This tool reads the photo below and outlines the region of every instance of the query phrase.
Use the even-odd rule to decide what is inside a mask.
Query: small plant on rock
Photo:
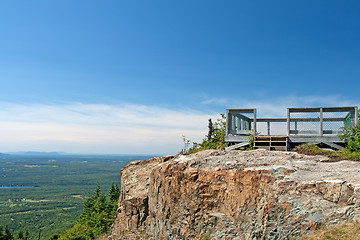
[[[201,240],[211,240],[211,238],[209,234],[206,233],[202,235],[200,239]]]
[[[193,146],[189,148],[190,142],[190,140],[187,140],[183,135],[184,148],[186,148],[181,151],[182,154],[189,154],[209,149],[216,149],[221,150],[225,149],[225,139],[226,119],[225,114],[221,114],[221,118],[217,119],[215,123],[212,123],[211,119],[209,119],[209,130],[208,134],[205,139],[203,139],[201,143],[199,143],[193,142]]]
[[[344,140],[346,147],[346,148],[341,151],[341,157],[345,159],[358,160],[359,162],[360,158],[360,119],[359,117],[358,123],[355,125],[349,128],[342,128],[343,132],[343,134],[339,135],[340,139]]]
[[[339,135],[340,139],[344,140],[346,145],[346,149],[347,149],[351,152],[360,152],[360,118],[358,122],[355,126],[354,126],[350,128],[342,128],[343,132],[343,134]]]

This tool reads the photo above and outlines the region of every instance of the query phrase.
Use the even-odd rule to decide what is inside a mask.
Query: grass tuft
[[[303,144],[293,149],[293,151],[303,154],[310,155],[322,155],[326,156],[335,161],[340,160],[349,160],[360,161],[360,152],[352,152],[348,149],[344,149],[336,151],[325,150],[321,148],[316,145]]]
[[[330,240],[360,240],[360,222],[353,222],[351,223],[346,223],[337,225],[333,227],[328,227],[321,229],[318,230],[311,234],[302,236],[299,240]]]
[[[200,239],[201,240],[211,240],[211,238],[209,234],[206,233],[202,235]]]

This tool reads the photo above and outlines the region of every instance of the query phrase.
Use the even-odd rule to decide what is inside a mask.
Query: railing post
[[[229,109],[226,109],[226,134],[224,135],[228,136],[229,134],[229,125],[231,120],[230,119]]]
[[[270,121],[267,121],[267,135],[270,136]]]
[[[253,112],[253,117],[254,121],[253,119],[254,123],[254,137],[255,137],[257,132],[255,131],[257,131],[256,126],[256,109],[254,109]]]
[[[320,135],[322,138],[323,134],[323,108],[320,108]]]
[[[287,135],[289,138],[290,134],[290,110],[288,107],[287,112]]]

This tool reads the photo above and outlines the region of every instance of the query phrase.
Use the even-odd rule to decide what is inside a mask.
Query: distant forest
[[[105,202],[108,205],[109,197],[108,189],[112,186],[120,186],[120,169],[127,165],[131,161],[151,158],[153,156],[109,155],[46,155],[12,155],[0,154],[0,217],[1,235],[0,240],[4,239],[11,233],[12,239],[38,239],[40,233],[42,239],[49,239],[55,235],[60,235],[73,227],[77,222],[79,217],[82,213],[84,204],[90,200],[96,190],[101,186],[101,196],[104,196]]]

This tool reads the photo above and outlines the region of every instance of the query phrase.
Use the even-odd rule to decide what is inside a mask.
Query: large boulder
[[[132,239],[136,237],[146,239],[198,239],[205,236],[216,239],[294,239],[323,225],[331,225],[360,219],[360,162],[346,161],[331,162],[326,156],[307,156],[292,152],[280,152],[263,150],[243,151],[230,151],[209,150],[190,155],[169,156],[131,163],[121,171],[121,193],[118,210],[111,237],[115,239]]]

